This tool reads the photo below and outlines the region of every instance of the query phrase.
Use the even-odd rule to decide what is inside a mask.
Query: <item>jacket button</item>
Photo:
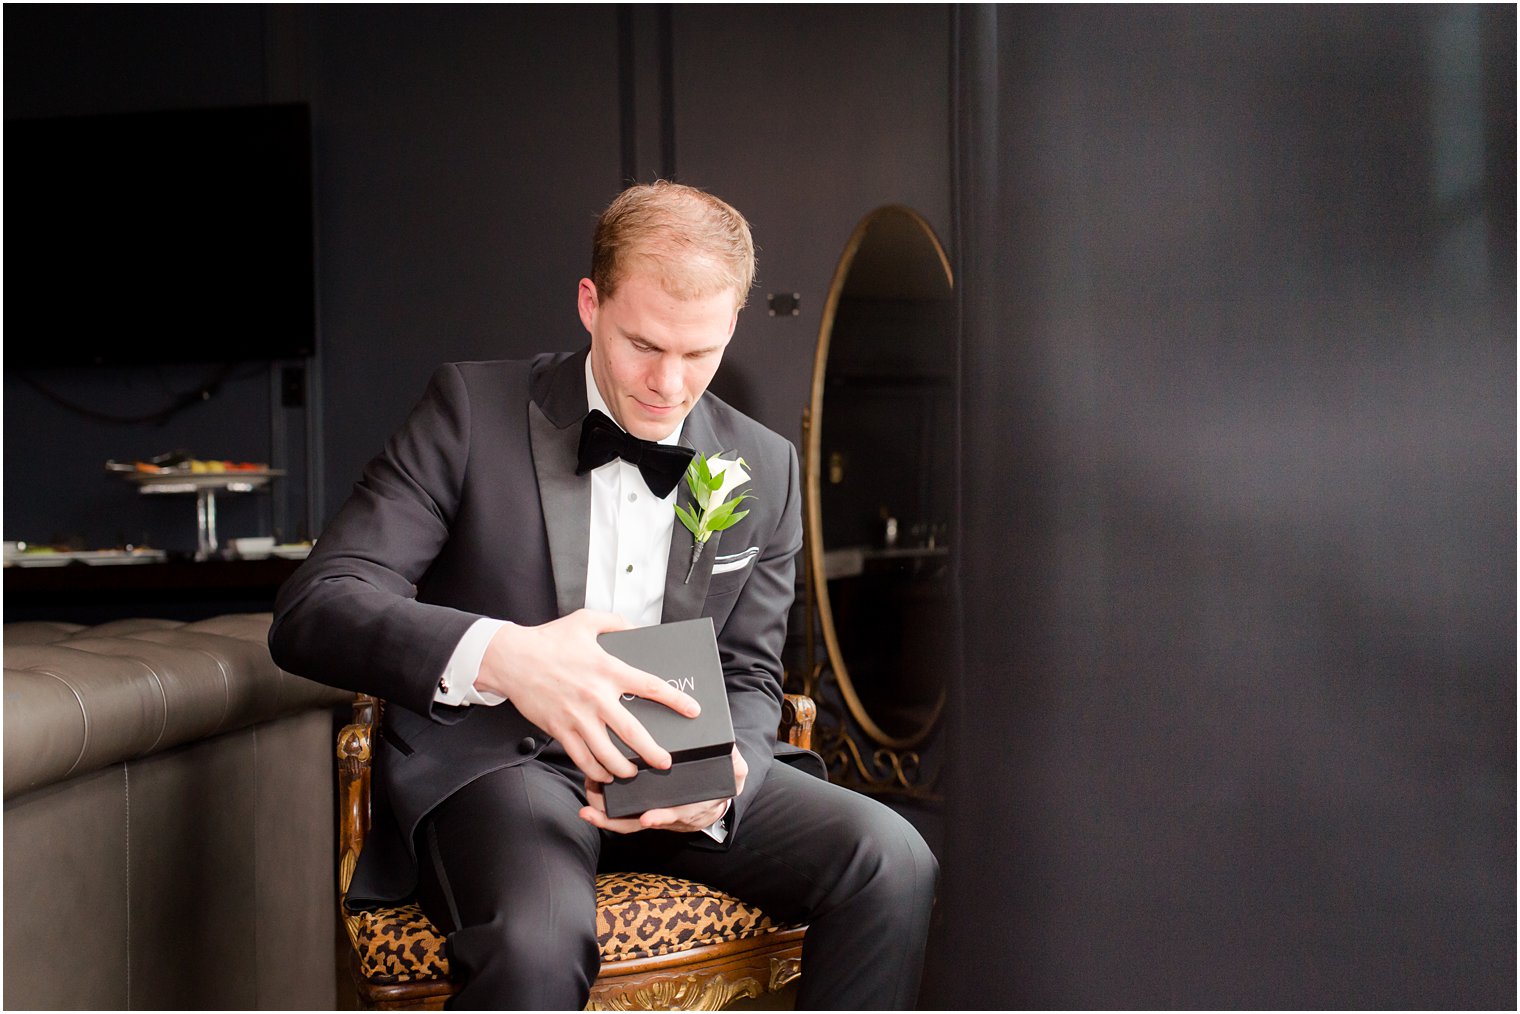
[[[532,753],[537,747],[536,740],[531,736],[526,736],[518,744],[517,748],[519,753],[525,755]]]

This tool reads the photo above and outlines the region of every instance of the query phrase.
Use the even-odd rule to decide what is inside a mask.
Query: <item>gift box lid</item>
[[[690,720],[661,704],[646,699],[625,695],[622,702],[677,763],[685,757],[704,757],[727,752],[735,740],[712,619],[701,618],[601,634],[597,639],[605,650],[636,668],[660,677],[698,701],[702,714]],[[612,740],[625,756],[644,766],[638,755],[613,733]]]

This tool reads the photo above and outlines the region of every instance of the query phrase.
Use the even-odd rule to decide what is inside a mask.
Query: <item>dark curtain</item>
[[[963,8],[954,10],[957,256],[961,285],[961,596],[964,652],[950,706],[951,767],[944,877],[926,1007],[1511,1007],[1516,1003],[1515,756],[1515,17],[1514,8]]]

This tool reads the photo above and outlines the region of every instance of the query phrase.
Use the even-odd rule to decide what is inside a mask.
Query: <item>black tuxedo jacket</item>
[[[419,821],[443,799],[490,770],[522,763],[542,751],[548,739],[512,706],[456,708],[434,704],[438,678],[465,631],[483,615],[536,626],[584,606],[591,494],[590,475],[575,476],[580,424],[586,412],[584,351],[518,362],[450,363],[440,368],[403,427],[369,465],[348,500],[278,597],[269,646],[281,668],[331,685],[376,695],[387,701],[372,806],[372,828],[349,894],[354,902],[398,900],[415,889],[414,834]],[[775,742],[780,708],[781,655],[801,538],[799,473],[795,450],[789,442],[707,393],[686,418],[681,441],[706,455],[735,450],[751,467],[749,516],[711,540],[688,583],[692,536],[677,522],[672,536],[662,619],[667,622],[708,615],[714,623],[739,748],[749,767],[746,788],[729,813],[731,833],[742,823],[747,798],[761,785],[774,755],[823,773],[817,757]],[[701,835],[697,847],[722,847]]]

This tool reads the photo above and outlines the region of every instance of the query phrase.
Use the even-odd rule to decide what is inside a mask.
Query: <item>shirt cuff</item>
[[[505,621],[482,617],[475,621],[460,640],[439,678],[434,703],[455,706],[478,705],[492,706],[502,703],[507,699],[491,692],[476,689],[475,684],[486,649],[497,631],[506,625]]]
[[[702,829],[702,833],[706,834],[718,843],[724,842],[728,834],[728,829],[726,821],[732,806],[732,798],[726,803],[723,815],[711,825]]]

